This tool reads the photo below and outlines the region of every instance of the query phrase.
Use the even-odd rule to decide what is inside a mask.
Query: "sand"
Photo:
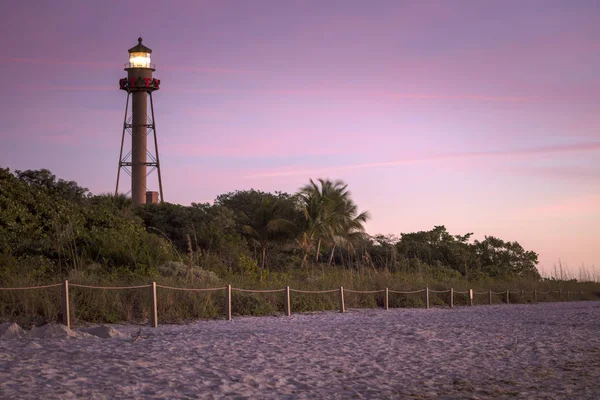
[[[276,317],[242,317],[232,321],[216,320],[183,325],[162,325],[155,329],[144,326],[141,339],[134,342],[139,326],[115,325],[70,332],[53,327],[21,333],[14,326],[0,325],[0,333],[11,331],[0,339],[0,398],[44,398],[48,399],[89,398],[97,399],[132,398],[328,398],[488,399],[493,398],[549,399],[598,399],[600,393],[600,301],[520,305],[479,306],[442,309],[351,310],[344,314],[329,312]],[[47,329],[47,338],[39,333]]]

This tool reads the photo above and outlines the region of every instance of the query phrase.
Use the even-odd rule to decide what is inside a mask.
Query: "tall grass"
[[[423,289],[442,290],[469,291],[486,292],[490,289],[495,292],[516,291],[563,291],[562,298],[558,293],[546,294],[538,293],[538,301],[566,301],[566,292],[571,291],[570,300],[590,300],[600,298],[600,283],[553,279],[537,280],[513,279],[484,279],[477,281],[468,281],[455,274],[433,273],[392,273],[373,270],[365,271],[355,271],[326,266],[320,266],[313,269],[291,270],[285,273],[269,273],[261,280],[255,272],[246,274],[227,274],[211,281],[205,279],[157,276],[102,276],[73,270],[68,277],[70,283],[98,286],[117,286],[146,285],[154,281],[164,286],[195,288],[221,287],[231,284],[233,288],[254,289],[279,289],[288,286],[294,289],[309,290],[332,290],[342,286],[347,289],[368,291],[388,288],[399,291],[409,291]],[[151,288],[120,290],[107,290],[70,287],[71,320],[74,325],[126,322],[135,323],[148,323],[151,315]],[[20,291],[0,291],[0,320],[11,321],[27,326],[60,321],[61,292],[59,287],[55,288]],[[225,291],[189,292],[158,288],[157,293],[159,323],[179,323],[191,320],[221,318],[225,316]],[[284,313],[284,294],[280,292],[274,293],[246,293],[234,291],[232,295],[232,315],[276,315]],[[293,293],[291,297],[292,312],[304,312],[330,310],[337,310],[339,306],[338,293],[318,294]],[[346,308],[366,308],[383,307],[384,294],[360,294],[345,292]],[[425,293],[410,294],[390,294],[389,307],[423,307],[425,303]],[[20,287],[61,282],[42,282],[30,276],[15,276],[2,284],[3,287]],[[449,293],[436,294],[430,293],[431,306],[449,306]],[[519,295],[510,293],[510,303],[524,303],[533,302],[533,294]],[[468,305],[468,295],[455,293],[454,305]],[[475,304],[488,304],[487,295],[475,295]],[[505,295],[493,295],[493,303],[506,302]]]

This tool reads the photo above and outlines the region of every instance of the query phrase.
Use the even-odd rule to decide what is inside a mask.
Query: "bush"
[[[219,277],[213,272],[204,270],[197,266],[188,266],[183,263],[175,261],[169,261],[158,267],[157,271],[161,276],[179,278],[188,281],[201,281],[207,284],[216,284],[220,282]]]

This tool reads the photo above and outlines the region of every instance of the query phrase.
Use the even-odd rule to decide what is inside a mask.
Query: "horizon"
[[[376,5],[355,1],[285,3],[264,1],[254,4],[181,2],[178,7],[136,1],[87,3],[67,1],[30,6],[15,2],[0,18],[0,31],[6,42],[0,60],[3,69],[0,120],[0,166],[13,170],[47,169],[64,180],[72,180],[96,194],[114,192],[125,99],[118,86],[128,50],[141,34],[152,55],[161,88],[154,96],[157,132],[166,202],[183,204],[211,202],[221,193],[250,189],[294,193],[311,178],[341,179],[346,183],[360,211],[369,211],[373,217],[366,225],[368,234],[395,234],[429,230],[443,224],[451,234],[474,233],[473,239],[495,236],[539,253],[539,273],[551,276],[559,262],[578,277],[580,267],[600,267],[600,165],[600,122],[597,116],[600,88],[597,67],[600,63],[600,11],[595,2],[515,1],[445,3],[382,1]],[[149,190],[157,188],[155,173],[148,178]]]

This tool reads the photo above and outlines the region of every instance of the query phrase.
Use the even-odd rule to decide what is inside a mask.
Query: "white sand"
[[[226,321],[205,321],[181,326],[163,325],[156,329],[144,327],[142,333],[146,338],[133,343],[130,337],[138,332],[138,326],[116,326],[96,330],[99,336],[116,338],[100,339],[95,336],[73,338],[65,331],[62,339],[42,339],[20,338],[0,339],[0,398],[90,398],[101,399],[124,398],[383,398],[452,399],[456,398],[599,399],[600,393],[600,302],[572,302],[529,305],[500,305],[439,309],[351,310],[345,314],[334,313],[298,314],[291,317],[247,317]]]

